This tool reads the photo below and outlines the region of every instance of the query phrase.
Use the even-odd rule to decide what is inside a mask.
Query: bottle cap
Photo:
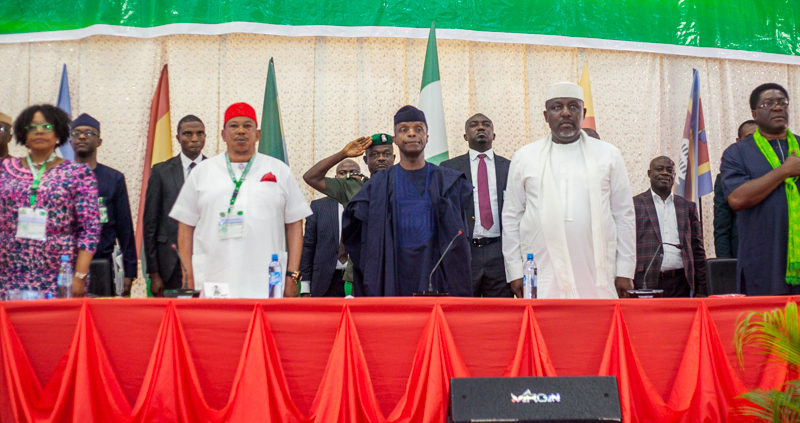
[[[534,254],[532,253],[528,253],[527,256],[527,260],[533,260],[534,256]]]
[[[65,262],[65,261],[69,261],[69,256],[67,255],[62,255],[60,259],[60,261]]]
[[[278,254],[272,254],[271,260],[273,261],[277,261],[278,259]]]

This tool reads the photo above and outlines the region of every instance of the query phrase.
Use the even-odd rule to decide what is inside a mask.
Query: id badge
[[[241,238],[243,235],[243,222],[244,224],[243,212],[239,211],[236,215],[229,216],[221,212],[218,224],[218,235],[219,239],[232,239]]]
[[[42,241],[46,241],[47,210],[40,208],[19,208],[18,221],[16,233],[16,238],[37,240]]]
[[[104,202],[104,198],[102,197],[98,197],[99,205],[100,223],[104,224],[108,222],[108,213],[107,208]]]

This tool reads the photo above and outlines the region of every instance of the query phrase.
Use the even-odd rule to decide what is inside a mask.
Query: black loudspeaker
[[[622,422],[616,377],[509,377],[507,378],[452,378],[450,384],[450,406],[449,410],[450,422],[456,423],[473,422],[534,422],[538,423],[591,422]]]

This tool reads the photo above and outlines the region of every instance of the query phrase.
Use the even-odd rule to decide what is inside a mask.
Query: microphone
[[[463,234],[463,230],[459,230],[456,234],[450,241],[448,245],[431,271],[429,275],[429,281],[427,290],[420,293],[416,293],[413,295],[428,296],[446,296],[449,295],[445,292],[440,292],[434,289],[432,281],[432,277],[435,272],[436,271],[446,255],[450,250],[457,238]]]
[[[647,266],[643,277],[643,289],[633,289],[627,291],[630,297],[635,298],[658,298],[663,297],[663,289],[650,289],[647,285],[647,276],[653,264],[655,259],[663,250],[663,245],[669,245],[674,247],[680,249],[680,244],[676,244],[664,242],[659,244],[657,249]]]
[[[661,251],[663,253],[663,246],[666,245],[672,246],[676,248],[680,249],[680,244],[676,244],[672,243],[663,242],[659,244],[657,249],[646,268],[645,273],[643,277],[643,289],[648,289],[647,284],[647,276],[655,259]]]

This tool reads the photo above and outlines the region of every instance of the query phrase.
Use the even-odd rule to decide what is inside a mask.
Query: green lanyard
[[[35,205],[39,187],[41,183],[41,179],[45,170],[46,166],[50,160],[56,157],[55,153],[51,153],[51,154],[42,164],[37,173],[33,163],[30,157],[30,155],[26,156],[27,163],[31,171],[34,176],[34,180],[33,184],[31,188],[30,201],[30,206],[32,209]]]
[[[247,175],[256,156],[256,154],[253,155],[248,162],[246,167],[245,167],[241,176],[238,180],[235,178],[228,153],[225,153],[226,164],[229,175],[231,179],[234,183],[235,187],[232,194],[226,216],[230,216],[232,210],[239,193],[241,187]]]

